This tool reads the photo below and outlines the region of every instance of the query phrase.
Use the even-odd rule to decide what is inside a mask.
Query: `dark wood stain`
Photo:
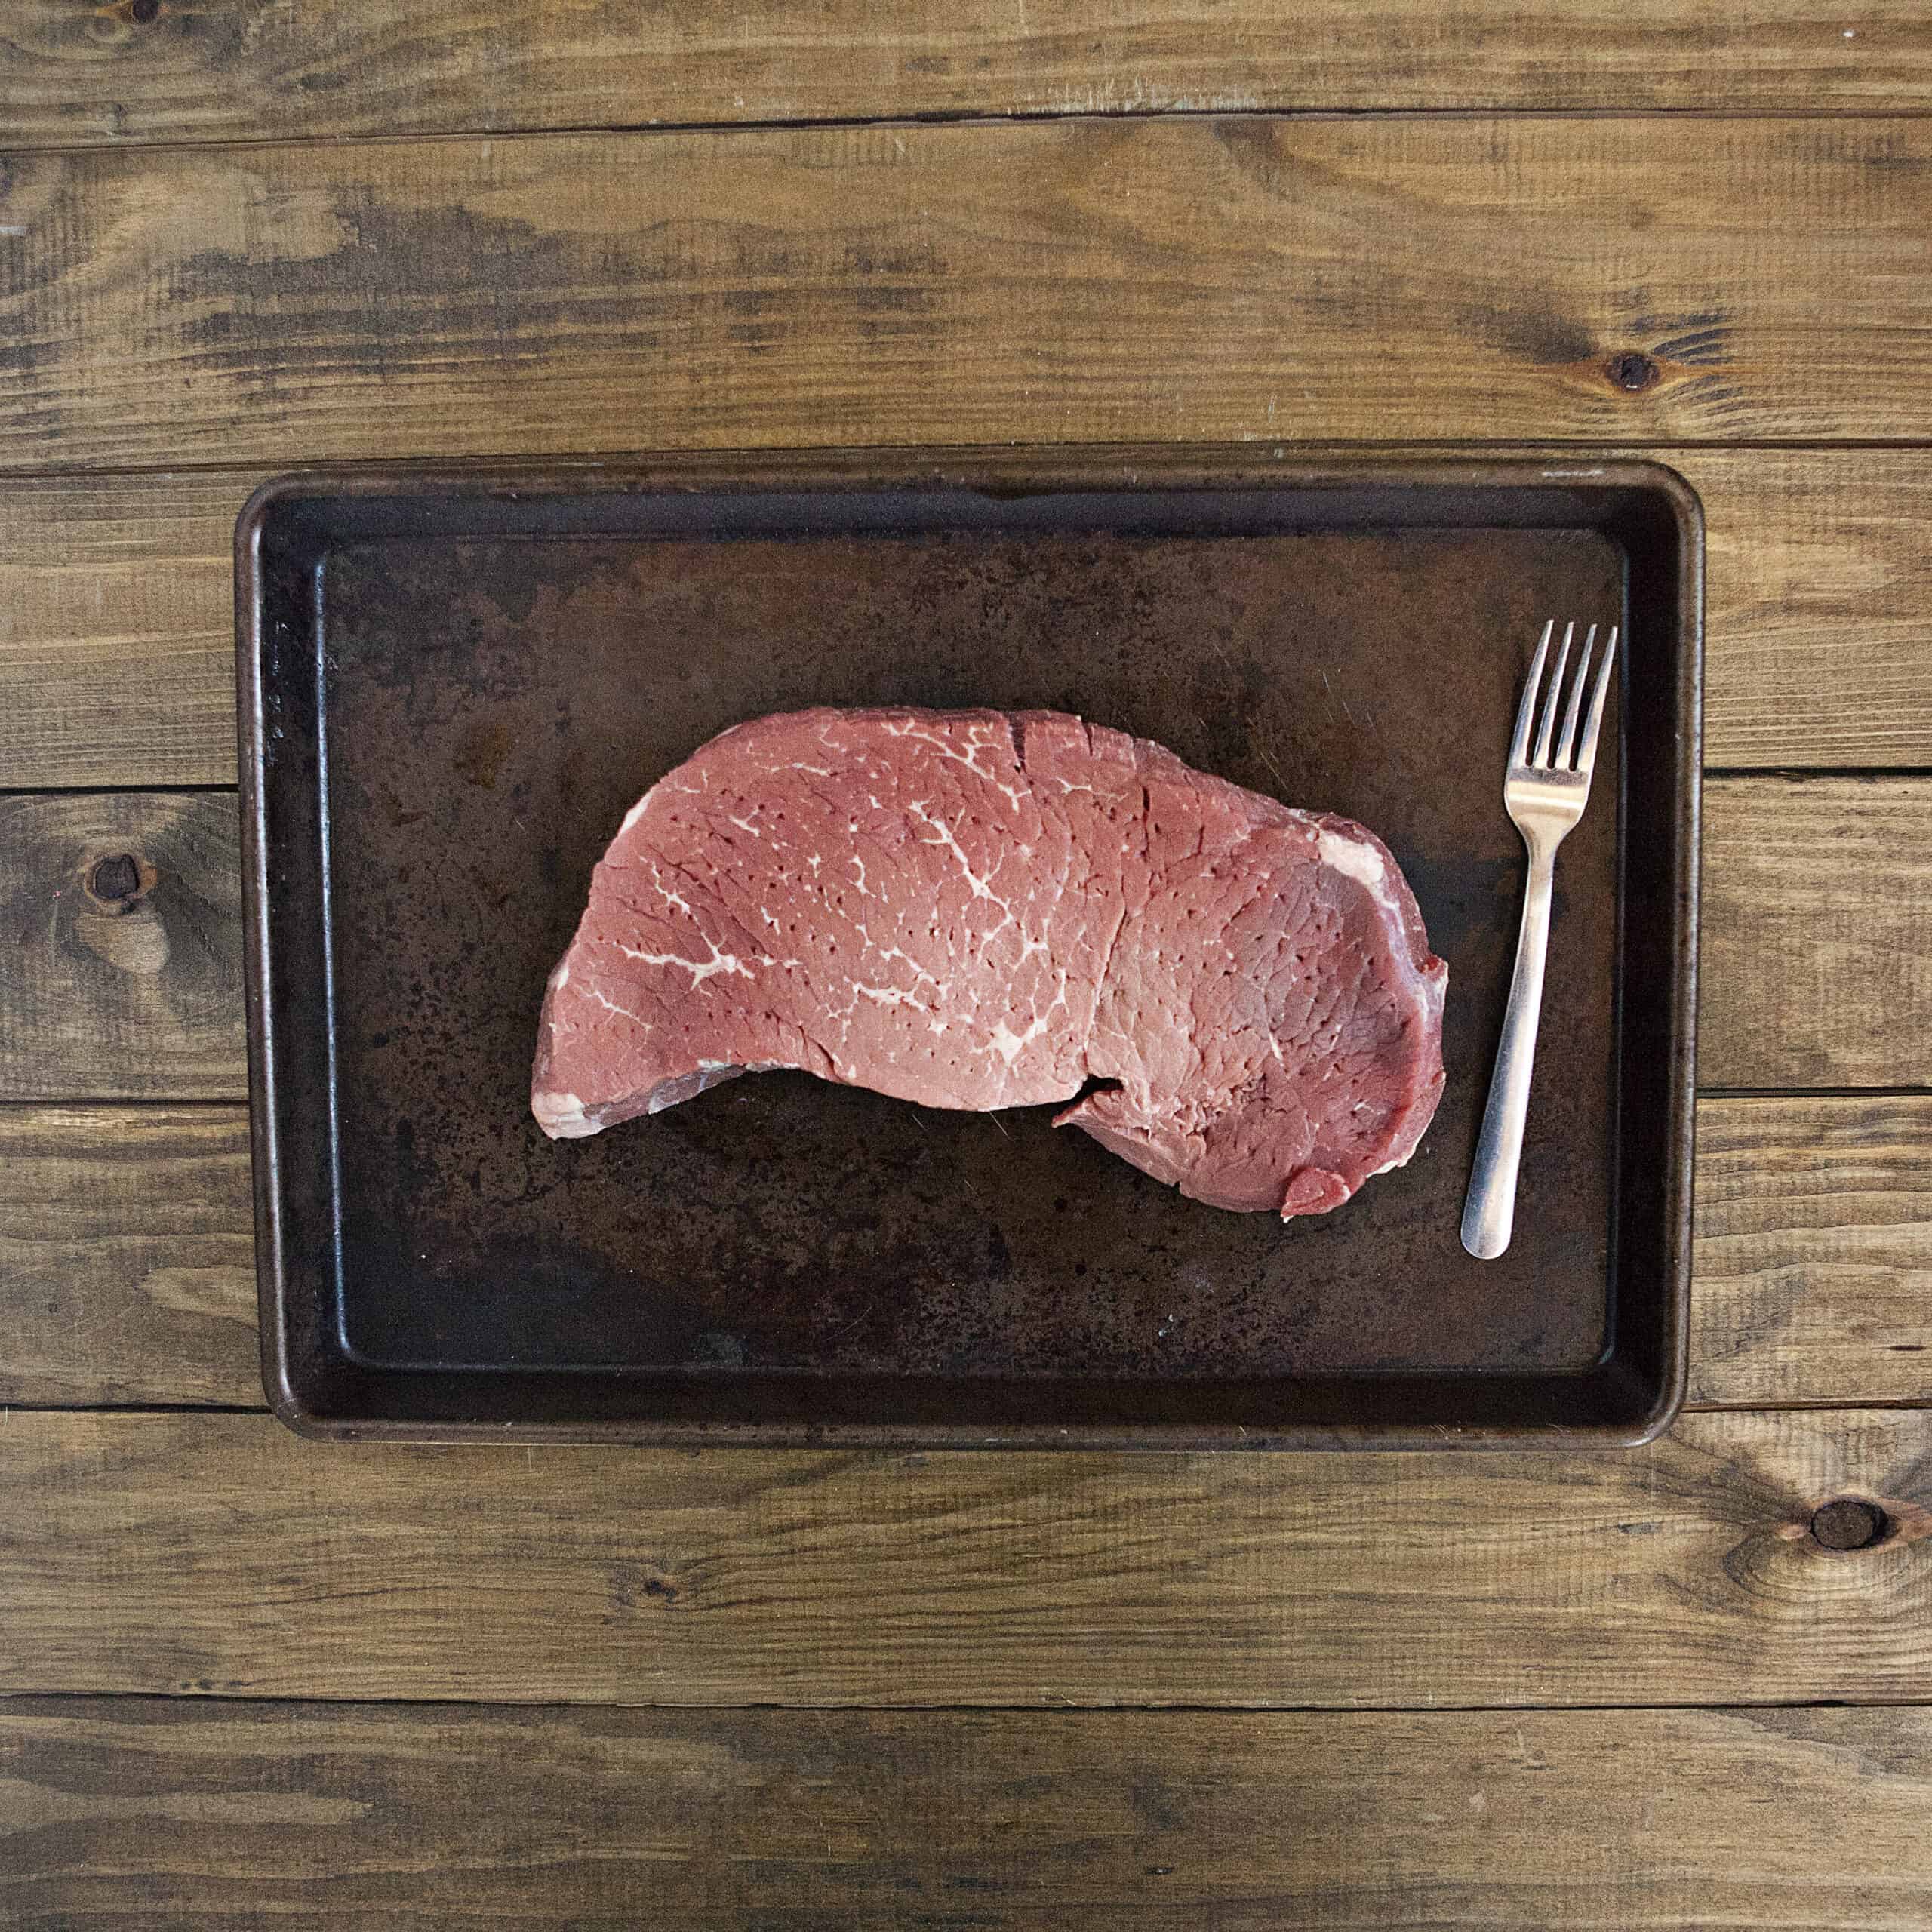
[[[1906,294],[1921,274],[1921,171],[1864,165],[1872,153],[1922,158],[1924,124],[1907,121],[1794,143],[1789,122],[1740,120],[1718,143],[1675,118],[1552,122],[1441,116],[1152,118],[666,134],[543,135],[472,150],[463,141],[302,145],[35,153],[17,162],[0,285],[16,293],[0,342],[0,467],[32,471],[177,461],[184,447],[265,467],[288,460],[292,420],[309,458],[593,455],[620,449],[1211,438],[1778,441],[1810,437],[1902,441],[1928,435],[1927,349]],[[1648,355],[1663,374],[1638,398],[1603,378],[1608,357]],[[1527,288],[1492,288],[1491,265],[1537,263]],[[1835,210],[1829,250],[1813,245],[1823,207]],[[171,14],[134,39],[173,43]]]
[[[28,1698],[0,1701],[0,1750],[21,1825],[0,1818],[0,1909],[17,1924],[78,1926],[119,1915],[167,1927],[395,1919],[437,1929],[488,1919],[589,1932],[664,1924],[705,1932],[820,1926],[867,1932],[1054,1927],[1414,1925],[1414,1906],[1512,1932],[1604,1923],[1604,1900],[1663,1932],[1694,1932],[1718,1900],[1771,1932],[1866,1932],[1873,1867],[1845,1844],[1908,1845],[1932,1799],[1932,1740],[1924,1711],[1500,1712],[1441,1715],[677,1712]],[[1887,1866],[1886,1912],[1900,1925],[1932,1909],[1923,1860]],[[1545,1842],[1561,1820],[1564,1857],[1518,1861],[1510,1847]],[[1140,1797],[1152,1780],[1163,1794],[1153,1814]]]
[[[1234,0],[1204,14],[1079,7],[1026,16],[995,0],[923,9],[887,32],[875,0],[826,0],[804,15],[783,0],[703,0],[620,9],[528,5],[525,0],[414,0],[321,11],[265,3],[218,7],[185,0],[12,0],[18,19],[0,48],[0,139],[23,146],[225,140],[834,120],[1150,113],[1164,110],[1466,109],[1632,113],[1684,109],[1770,113],[1920,112],[1932,93],[1932,73],[1909,4],[1878,0],[1849,34],[1780,0],[1749,0],[1715,16],[1695,0],[1657,0],[1637,20],[1543,4],[1494,17],[1444,11],[1430,0],[1311,0],[1288,15],[1263,0]]]

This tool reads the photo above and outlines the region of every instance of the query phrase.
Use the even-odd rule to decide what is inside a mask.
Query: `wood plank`
[[[72,479],[42,478],[0,485],[0,788],[232,783],[235,779],[232,532],[235,516],[257,479],[235,472]]]
[[[1039,0],[1023,10],[983,0],[943,9],[833,0],[804,12],[767,0],[641,13],[549,0],[463,6],[456,0],[374,0],[354,8],[164,6],[144,22],[127,5],[82,11],[62,0],[19,0],[0,52],[0,142],[57,144],[949,115],[1326,108],[1675,109],[1877,112],[1932,105],[1932,63],[1914,0],[1875,0],[1844,16],[1804,0],[1760,0],[1715,16],[1690,0],[1641,0],[1614,15],[1583,0],[1533,0],[1506,14],[1419,0],[1311,0],[1289,14],[1251,0],[1189,12],[1155,0]]]
[[[0,1156],[11,1177],[0,1212],[0,1401],[34,1406],[211,1402],[259,1408],[246,1113],[242,1108],[30,1108],[0,1112]],[[1932,1402],[1932,1099],[1919,1097],[1795,1097],[1703,1101],[1698,1110],[1698,1229],[1691,1352],[1691,1401],[1702,1405]]]
[[[246,1114],[235,1108],[0,1108],[0,1404],[232,1404],[260,1407]]]
[[[257,473],[218,472],[0,481],[0,788],[222,783],[235,780],[230,527]],[[1921,452],[1885,450],[1727,451],[1673,448],[1653,453],[1687,476],[1703,498],[1709,524],[1706,753],[1715,766],[1928,766],[1932,758],[1932,469]]]
[[[1700,1017],[1701,1084],[1743,1088],[1932,1085],[1932,785],[1921,779],[1836,777],[1724,781],[1706,786]]]
[[[1703,1101],[1697,1109],[1697,1235],[1690,1399],[1701,1404],[1932,1401],[1932,1100],[1923,1097],[1795,1096]]]
[[[10,163],[0,329],[0,470],[176,464],[186,448],[243,466],[280,466],[293,449],[328,458],[594,453],[617,448],[1143,439],[1730,441],[1932,438],[1932,335],[1921,326],[1925,233],[1932,218],[1932,125],[1926,122],[1425,118],[1139,119],[32,153]],[[1631,392],[1609,372],[1630,353],[1651,357],[1657,379]],[[1499,259],[1515,266],[1501,298],[1492,271]]]
[[[19,1045],[0,1060],[0,1100],[232,1099],[245,1094],[236,811],[229,794],[49,794],[0,799],[0,928],[20,942],[0,950],[0,1004],[18,1019]],[[1932,981],[1932,786],[1919,779],[1743,777],[1719,779],[1707,786],[1700,1078],[1709,1088],[1932,1084],[1932,1038],[1922,1025]],[[155,878],[118,916],[93,900],[83,884],[95,860],[125,854]]]
[[[13,1798],[0,1825],[0,1906],[17,1926],[134,1920],[146,1927],[395,1918],[417,1927],[503,1919],[525,1927],[839,1927],[1213,1926],[1217,1932],[1278,1932],[1279,1927],[1480,1925],[1541,1932],[1747,1926],[1801,1932],[1915,1932],[1932,1917],[1932,1870],[1906,1850],[1932,1828],[1932,1712],[1918,1709],[1552,1713],[786,1712],[14,1699],[0,1702],[0,1768]]]
[[[14,1412],[0,1422],[0,1494],[17,1497],[0,1540],[0,1690],[557,1702],[850,1705],[1544,1706],[1924,1701],[1932,1685],[1932,1414],[1912,1411],[1736,1412],[1690,1417],[1660,1445],[1620,1454],[1146,1456],[442,1450],[301,1441],[268,1417]],[[1820,1506],[1847,1495],[1872,1499],[1897,1527],[1878,1547],[1829,1551],[1807,1531]]]
[[[239,814],[232,793],[58,793],[0,798],[0,1011],[8,1016],[7,1051],[0,1055],[0,1100],[235,1098],[245,1093],[239,905]]]
[[[1657,453],[1690,479],[1704,503],[1707,543],[1706,758],[1714,767],[1932,767],[1932,463],[1921,451],[1818,450],[1719,452],[1684,450]]]

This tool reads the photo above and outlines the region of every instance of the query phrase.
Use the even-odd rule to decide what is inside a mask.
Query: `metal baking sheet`
[[[1700,734],[1701,517],[1686,485],[1650,465],[1337,463],[1297,470],[1247,452],[743,460],[632,470],[295,477],[258,492],[237,533],[253,1088],[265,1380],[278,1413],[317,1434],[731,1442],[1178,1447],[1644,1440],[1680,1399],[1687,1294]],[[580,912],[591,868],[629,803],[703,740],[745,716],[817,703],[1057,708],[1161,741],[1199,768],[1374,826],[1400,857],[1450,971],[1444,1100],[1418,1155],[1333,1215],[1287,1223],[1186,1201],[1035,1110],[949,1115],[788,1074],[757,1077],[583,1142],[551,1144],[530,1118],[527,1082],[542,985]],[[1559,862],[1554,942],[1514,1246],[1487,1264],[1460,1249],[1459,1212],[1512,961],[1524,857],[1500,801],[1503,754],[1527,656],[1546,615],[1620,622],[1628,641],[1595,798]]]

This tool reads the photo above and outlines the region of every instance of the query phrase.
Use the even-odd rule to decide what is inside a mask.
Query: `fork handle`
[[[1494,1259],[1509,1246],[1543,987],[1552,903],[1554,851],[1531,844],[1529,870],[1512,986],[1463,1217],[1460,1235],[1466,1250],[1479,1259]]]

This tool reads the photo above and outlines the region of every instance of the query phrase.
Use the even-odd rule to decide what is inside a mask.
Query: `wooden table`
[[[565,1926],[1924,1927],[1932,1915],[1932,38],[1921,1],[1443,4],[1439,1],[960,0],[589,7],[563,0],[14,0],[0,45],[0,1920],[26,1926],[503,1922]],[[256,1374],[242,1024],[228,541],[252,482],[297,463],[786,446],[984,444],[1015,439],[1610,449],[1660,455],[1703,493],[1711,538],[1707,880],[1692,1407],[1666,1441],[1634,1454],[1243,1458],[409,1450],[302,1444],[264,1414]]]

